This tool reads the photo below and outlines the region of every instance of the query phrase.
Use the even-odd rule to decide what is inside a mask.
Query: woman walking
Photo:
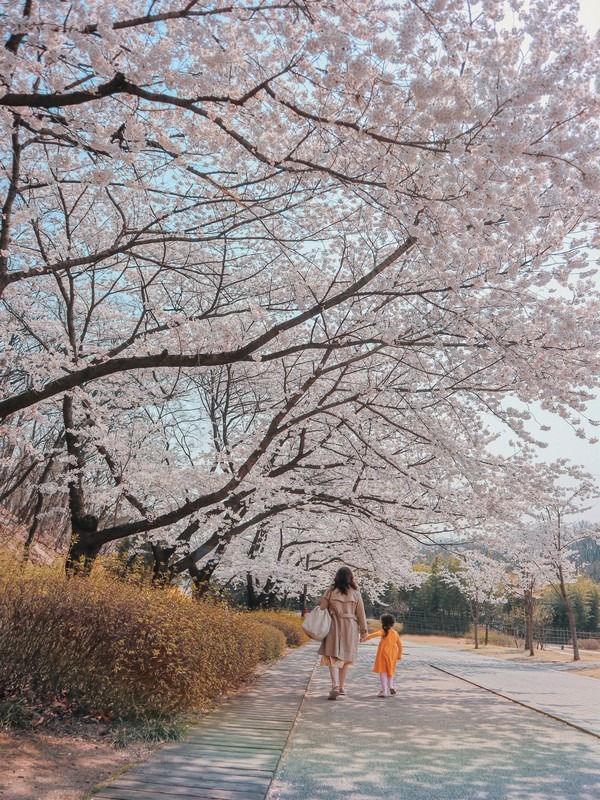
[[[342,567],[336,573],[332,587],[325,593],[320,604],[321,609],[328,609],[331,616],[331,626],[328,634],[322,642],[318,652],[322,656],[320,664],[329,668],[332,686],[328,699],[333,700],[346,695],[345,684],[348,668],[356,659],[359,641],[364,641],[367,634],[367,624],[363,602],[351,570],[347,567]]]

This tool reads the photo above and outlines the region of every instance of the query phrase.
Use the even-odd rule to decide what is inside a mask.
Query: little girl
[[[402,659],[402,645],[400,637],[394,629],[395,617],[387,612],[380,617],[382,629],[368,635],[366,639],[381,637],[376,656],[373,672],[379,673],[381,684],[381,690],[377,697],[388,697],[390,693],[395,696],[396,692],[394,681],[397,660]]]

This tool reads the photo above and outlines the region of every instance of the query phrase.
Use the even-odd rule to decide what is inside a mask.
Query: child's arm
[[[398,653],[398,657],[397,655],[398,660],[402,660],[402,654],[403,650],[402,643],[400,636],[399,635],[397,641]]]
[[[379,630],[377,631],[372,633],[366,636],[365,641],[369,640],[370,639],[383,636],[383,630]]]

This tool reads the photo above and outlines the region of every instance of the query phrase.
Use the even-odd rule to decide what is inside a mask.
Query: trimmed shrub
[[[276,628],[284,634],[288,646],[296,647],[306,643],[309,639],[303,631],[301,626],[303,620],[300,616],[291,612],[283,611],[250,611],[251,618],[258,622],[266,624]]]
[[[260,647],[260,660],[267,662],[272,661],[280,657],[284,654],[286,646],[286,639],[282,631],[271,625],[253,621],[252,624],[259,629],[261,638]]]
[[[218,604],[200,604],[184,596],[178,589],[156,589],[146,584],[121,582],[98,567],[89,578],[75,577],[67,579],[61,566],[39,567],[15,562],[13,554],[0,554],[0,697],[24,695],[41,704],[56,696],[85,710],[101,710],[113,718],[157,716],[206,707],[223,693],[252,678],[263,648],[264,630],[245,615]]]

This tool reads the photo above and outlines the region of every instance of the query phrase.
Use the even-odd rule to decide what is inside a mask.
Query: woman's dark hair
[[[349,588],[356,589],[358,588],[355,581],[352,571],[347,567],[341,567],[337,572],[334,579],[334,589],[336,589],[343,594],[347,594]]]
[[[389,613],[385,613],[380,618],[383,630],[386,637],[390,629],[392,629],[395,623],[395,617]]]

